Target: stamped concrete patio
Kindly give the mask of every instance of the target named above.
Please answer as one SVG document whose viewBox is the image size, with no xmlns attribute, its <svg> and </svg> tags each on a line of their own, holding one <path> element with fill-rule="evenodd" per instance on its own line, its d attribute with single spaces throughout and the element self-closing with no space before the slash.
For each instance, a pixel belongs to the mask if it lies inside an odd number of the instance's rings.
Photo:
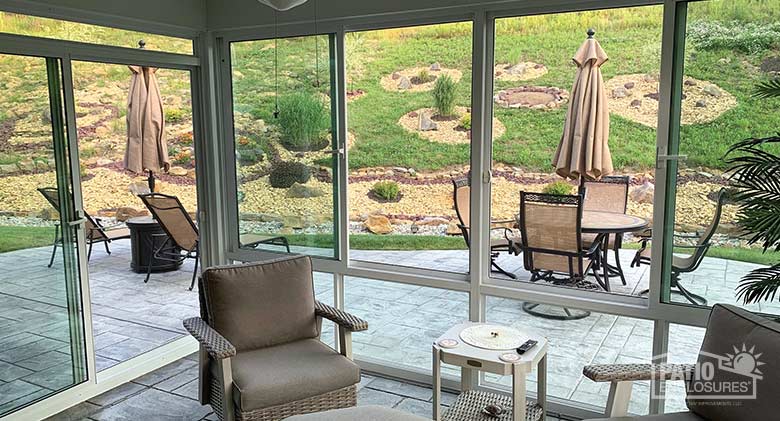
<svg viewBox="0 0 780 421">
<path fill-rule="evenodd" d="M 70 360 L 64 295 L 64 281 L 60 269 L 46 267 L 51 248 L 44 247 L 0 254 L 0 266 L 13 269 L 0 274 L 0 380 L 0 409 L 47 394 L 68 384 L 70 373 L 58 368 L 58 363 Z M 98 370 L 102 370 L 185 335 L 180 320 L 199 314 L 197 292 L 187 290 L 193 263 L 188 262 L 178 271 L 154 274 L 148 284 L 143 283 L 144 276 L 129 269 L 129 239 L 112 243 L 112 256 L 96 248 L 89 264 L 93 322 Z M 346 309 L 368 320 L 370 330 L 353 336 L 355 353 L 359 358 L 426 373 L 430 372 L 430 343 L 449 326 L 468 318 L 468 298 L 465 293 L 380 281 L 347 277 L 345 284 Z M 592 383 L 581 376 L 582 366 L 591 363 L 630 362 L 649 361 L 652 353 L 652 322 L 595 313 L 581 320 L 561 321 L 542 319 L 523 313 L 520 302 L 490 296 L 487 301 L 487 320 L 543 331 L 550 341 L 549 392 L 551 396 L 602 406 L 607 396 L 605 386 Z M 741 276 L 756 265 L 707 257 L 700 269 L 684 279 L 691 290 L 706 296 L 712 302 L 735 303 L 734 288 Z M 403 252 L 399 251 L 352 251 L 352 259 L 463 272 L 467 270 L 466 251 Z M 704 329 L 674 327 L 670 345 L 673 357 L 681 362 L 695 360 Z M 613 293 L 636 294 L 647 287 L 649 267 L 627 268 L 627 286 L 613 278 Z M 316 273 L 315 288 L 318 299 L 333 303 L 332 275 Z M 638 385 L 630 408 L 639 414 L 647 410 L 648 385 Z M 527 280 L 527 275 L 520 267 L 521 259 L 513 256 L 502 256 L 498 263 Z M 751 309 L 780 314 L 778 304 L 761 305 Z M 678 392 L 670 396 L 672 408 L 683 407 Z M 323 340 L 333 344 L 332 327 L 326 324 Z M 620 253 L 624 263 L 629 261 L 634 251 L 625 250 Z M 459 371 L 450 368 L 445 373 L 457 378 Z M 505 380 L 487 377 L 487 380 L 506 385 Z M 529 390 L 535 390 L 535 384 L 529 379 Z"/>
</svg>

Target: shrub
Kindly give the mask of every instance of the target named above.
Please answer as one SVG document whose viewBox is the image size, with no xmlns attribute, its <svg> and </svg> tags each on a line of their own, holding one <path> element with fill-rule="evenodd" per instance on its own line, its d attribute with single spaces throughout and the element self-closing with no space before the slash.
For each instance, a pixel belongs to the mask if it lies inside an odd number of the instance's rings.
<svg viewBox="0 0 780 421">
<path fill-rule="evenodd" d="M 760 52 L 776 46 L 780 46 L 780 23 L 761 23 L 733 21 L 729 22 L 707 21 L 694 21 L 688 27 L 686 39 L 690 41 L 697 47 L 703 50 L 724 49 L 730 49 L 752 54 Z"/>
<path fill-rule="evenodd" d="M 290 188 L 294 183 L 298 183 L 302 184 L 307 182 L 311 176 L 311 172 L 308 166 L 300 162 L 288 161 L 284 161 L 273 164 L 269 178 L 269 182 L 273 188 Z"/>
<path fill-rule="evenodd" d="M 455 106 L 455 84 L 451 77 L 445 74 L 438 78 L 437 79 L 432 92 L 434 105 L 439 115 L 444 117 L 453 115 Z"/>
<path fill-rule="evenodd" d="M 327 146 L 326 131 L 330 123 L 330 116 L 322 102 L 313 95 L 306 93 L 295 93 L 290 95 L 280 98 L 280 111 L 278 119 L 281 133 L 281 142 L 286 149 L 294 151 L 305 151 L 318 150 Z"/>
<path fill-rule="evenodd" d="M 416 76 L 411 78 L 411 82 L 415 84 L 423 84 L 428 83 L 433 81 L 437 78 L 430 74 L 427 69 L 421 69 Z"/>
<path fill-rule="evenodd" d="M 187 111 L 183 109 L 177 108 L 171 108 L 164 111 L 165 115 L 164 119 L 166 123 L 176 123 L 184 121 L 187 115 Z"/>
<path fill-rule="evenodd" d="M 466 113 L 466 114 L 462 116 L 459 122 L 458 126 L 463 129 L 469 131 L 467 130 L 471 130 L 471 115 L 470 113 Z"/>
<path fill-rule="evenodd" d="M 573 193 L 574 187 L 569 183 L 565 181 L 560 180 L 548 184 L 543 188 L 542 193 L 548 194 L 559 195 L 569 195 Z"/>
<path fill-rule="evenodd" d="M 378 197 L 385 200 L 392 201 L 397 199 L 400 191 L 399 185 L 393 181 L 381 181 L 376 183 L 372 187 L 371 192 L 373 193 Z"/>
</svg>

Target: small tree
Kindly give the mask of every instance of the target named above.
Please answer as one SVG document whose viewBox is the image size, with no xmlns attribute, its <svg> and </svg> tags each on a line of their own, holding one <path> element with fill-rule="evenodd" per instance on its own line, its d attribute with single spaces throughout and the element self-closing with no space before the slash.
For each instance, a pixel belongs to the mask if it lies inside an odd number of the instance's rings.
<svg viewBox="0 0 780 421">
<path fill-rule="evenodd" d="M 771 250 L 780 251 L 780 155 L 766 146 L 780 144 L 780 135 L 772 137 L 747 139 L 733 145 L 727 153 L 727 162 L 730 166 L 732 186 L 736 189 L 732 199 L 740 206 L 737 215 L 737 224 L 749 234 L 748 244 L 762 243 L 764 253 Z M 753 270 L 743 277 L 737 289 L 737 297 L 746 304 L 764 300 L 774 300 L 780 286 L 780 262 L 772 266 Z M 757 86 L 756 96 L 760 98 L 780 97 L 780 78 Z"/>
<path fill-rule="evenodd" d="M 448 117 L 454 115 L 455 103 L 455 83 L 450 76 L 445 74 L 437 78 L 432 93 L 434 106 L 441 117 Z"/>
</svg>

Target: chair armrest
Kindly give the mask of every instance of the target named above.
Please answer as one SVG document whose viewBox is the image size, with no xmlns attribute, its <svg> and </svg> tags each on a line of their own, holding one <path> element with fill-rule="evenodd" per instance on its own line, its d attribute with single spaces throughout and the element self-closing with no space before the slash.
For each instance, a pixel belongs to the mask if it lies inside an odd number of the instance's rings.
<svg viewBox="0 0 780 421">
<path fill-rule="evenodd" d="M 695 364 L 596 364 L 583 367 L 583 375 L 595 382 L 611 382 L 634 381 L 649 380 L 653 379 L 662 380 L 673 380 L 690 379 L 695 369 Z"/>
<path fill-rule="evenodd" d="M 315 314 L 318 316 L 323 317 L 334 322 L 340 326 L 352 332 L 363 331 L 368 330 L 368 323 L 365 321 L 353 315 L 323 303 L 319 301 L 315 301 Z"/>
<path fill-rule="evenodd" d="M 229 358 L 236 355 L 236 349 L 231 343 L 199 317 L 194 317 L 183 320 L 183 325 L 188 332 L 200 342 L 212 358 L 219 360 Z"/>
</svg>

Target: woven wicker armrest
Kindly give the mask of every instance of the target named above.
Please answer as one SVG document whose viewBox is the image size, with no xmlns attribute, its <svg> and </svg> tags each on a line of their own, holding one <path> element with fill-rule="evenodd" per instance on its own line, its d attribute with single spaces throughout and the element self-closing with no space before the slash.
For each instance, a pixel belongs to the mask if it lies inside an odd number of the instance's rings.
<svg viewBox="0 0 780 421">
<path fill-rule="evenodd" d="M 656 379 L 659 380 L 673 380 L 690 379 L 695 367 L 693 364 L 596 364 L 583 367 L 583 375 L 596 382 L 619 381 L 635 381 Z"/>
<path fill-rule="evenodd" d="M 208 325 L 204 320 L 199 317 L 184 319 L 183 324 L 186 330 L 204 346 L 206 350 L 212 358 L 219 360 L 232 357 L 236 355 L 236 349 L 232 344 L 215 330 Z"/>
<path fill-rule="evenodd" d="M 353 315 L 318 301 L 315 301 L 315 314 L 318 316 L 323 317 L 336 323 L 340 326 L 352 332 L 368 330 L 368 323 L 365 321 Z"/>
</svg>

